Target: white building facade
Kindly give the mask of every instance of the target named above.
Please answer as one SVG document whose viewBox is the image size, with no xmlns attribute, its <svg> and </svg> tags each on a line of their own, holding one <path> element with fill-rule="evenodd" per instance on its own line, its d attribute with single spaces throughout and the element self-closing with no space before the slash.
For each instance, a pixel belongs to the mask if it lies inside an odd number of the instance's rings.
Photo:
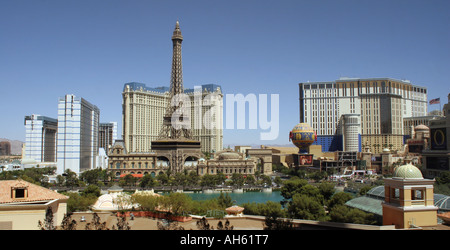
<svg viewBox="0 0 450 250">
<path fill-rule="evenodd" d="M 56 148 L 57 126 L 57 119 L 52 118 L 35 114 L 29 116 L 25 116 L 24 120 L 26 133 L 25 146 L 24 154 L 23 159 L 33 160 L 37 162 L 56 162 Z"/>
<path fill-rule="evenodd" d="M 96 167 L 96 161 L 98 154 L 98 142 L 99 120 L 100 112 L 98 108 L 81 97 L 69 94 L 59 99 L 58 108 L 57 155 L 57 174 L 62 174 L 68 169 L 78 174 L 84 171 L 92 169 Z"/>
</svg>

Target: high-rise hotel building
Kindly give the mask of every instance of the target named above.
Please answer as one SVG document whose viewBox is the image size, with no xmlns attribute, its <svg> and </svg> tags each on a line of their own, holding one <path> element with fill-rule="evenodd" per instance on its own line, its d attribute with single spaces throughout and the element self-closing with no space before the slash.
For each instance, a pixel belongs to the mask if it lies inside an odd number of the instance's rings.
<svg viewBox="0 0 450 250">
<path fill-rule="evenodd" d="M 151 142 L 157 140 L 163 124 L 163 120 L 169 100 L 169 87 L 163 87 L 151 88 L 142 83 L 133 82 L 124 84 L 123 94 L 122 110 L 122 135 L 127 152 L 132 153 L 151 152 Z M 223 94 L 219 85 L 211 84 L 205 84 L 193 89 L 185 89 L 184 92 L 189 97 L 191 101 L 190 105 L 191 113 L 190 117 L 192 134 L 194 139 L 200 141 L 203 152 L 217 152 L 222 150 L 223 146 Z"/>
<path fill-rule="evenodd" d="M 328 82 L 315 82 L 299 83 L 300 115 L 300 121 L 310 124 L 317 134 L 317 140 L 315 144 L 322 145 L 322 151 L 361 151 L 362 145 L 371 147 L 372 152 L 379 153 L 386 147 L 393 149 L 401 149 L 404 137 L 403 124 L 403 118 L 427 115 L 427 88 L 414 85 L 409 81 L 386 78 L 370 78 L 366 79 L 354 78 L 340 78 L 339 80 Z"/>
<path fill-rule="evenodd" d="M 35 114 L 29 116 L 25 116 L 24 120 L 26 133 L 25 146 L 25 154 L 24 158 L 33 159 L 38 162 L 56 162 L 56 145 L 57 119 L 52 118 Z"/>
<path fill-rule="evenodd" d="M 98 154 L 98 142 L 99 120 L 100 112 L 97 107 L 81 97 L 69 94 L 59 99 L 58 106 L 58 119 L 57 142 L 57 174 L 62 174 L 68 169 L 78 174 L 82 172 L 96 167 L 96 158 Z"/>
<path fill-rule="evenodd" d="M 99 123 L 98 140 L 98 147 L 104 149 L 107 153 L 112 144 L 113 146 L 116 139 L 117 141 L 117 122 L 109 122 L 107 123 Z"/>
</svg>

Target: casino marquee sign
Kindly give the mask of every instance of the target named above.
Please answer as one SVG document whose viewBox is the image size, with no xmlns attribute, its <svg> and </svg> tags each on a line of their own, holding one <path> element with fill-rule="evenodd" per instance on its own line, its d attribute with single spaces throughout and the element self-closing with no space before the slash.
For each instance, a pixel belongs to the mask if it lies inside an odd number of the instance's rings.
<svg viewBox="0 0 450 250">
<path fill-rule="evenodd" d="M 446 132 L 446 128 L 437 128 L 435 129 L 430 129 L 430 133 L 431 147 L 432 150 L 447 150 L 447 143 Z"/>
</svg>

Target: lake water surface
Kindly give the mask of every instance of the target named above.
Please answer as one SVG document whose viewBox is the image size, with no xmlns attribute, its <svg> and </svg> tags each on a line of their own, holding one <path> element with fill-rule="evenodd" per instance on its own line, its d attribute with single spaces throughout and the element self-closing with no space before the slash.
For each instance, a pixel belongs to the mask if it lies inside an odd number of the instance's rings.
<svg viewBox="0 0 450 250">
<path fill-rule="evenodd" d="M 224 192 L 224 194 L 228 194 L 231 197 L 232 201 L 236 201 L 237 206 L 238 205 L 249 202 L 264 203 L 268 201 L 279 202 L 283 200 L 283 198 L 280 191 L 274 191 L 272 192 L 246 192 L 240 193 L 228 192 Z M 203 193 L 199 192 L 197 193 L 184 193 L 190 196 L 194 200 L 206 200 L 220 197 L 220 192 L 210 193 Z"/>
</svg>

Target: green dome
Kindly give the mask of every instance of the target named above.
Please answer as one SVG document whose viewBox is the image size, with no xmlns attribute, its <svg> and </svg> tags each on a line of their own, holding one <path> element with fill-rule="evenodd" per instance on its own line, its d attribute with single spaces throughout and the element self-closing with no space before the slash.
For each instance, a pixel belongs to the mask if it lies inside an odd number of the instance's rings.
<svg viewBox="0 0 450 250">
<path fill-rule="evenodd" d="M 410 179 L 423 179 L 422 173 L 421 172 L 418 168 L 411 164 L 407 164 L 405 165 L 399 166 L 395 168 L 393 176 L 393 178 Z"/>
</svg>

